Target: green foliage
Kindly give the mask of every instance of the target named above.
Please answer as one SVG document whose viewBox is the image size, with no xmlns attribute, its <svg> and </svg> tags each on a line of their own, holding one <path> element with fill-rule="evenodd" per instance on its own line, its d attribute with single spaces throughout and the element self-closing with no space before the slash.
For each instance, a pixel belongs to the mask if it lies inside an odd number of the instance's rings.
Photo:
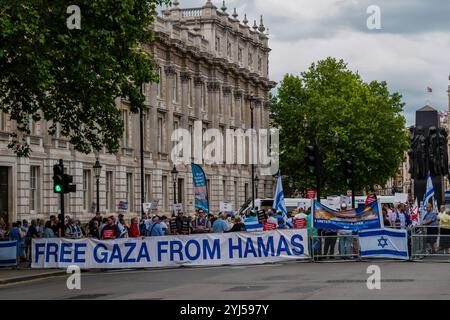
<svg viewBox="0 0 450 320">
<path fill-rule="evenodd" d="M 370 190 L 376 185 L 384 185 L 397 171 L 404 158 L 408 145 L 408 137 L 405 127 L 405 118 L 401 115 L 404 105 L 400 94 L 389 92 L 386 82 L 377 82 L 365 83 L 358 74 L 349 70 L 344 62 L 330 57 L 311 65 L 308 71 L 302 73 L 300 77 L 289 75 L 285 76 L 279 88 L 278 96 L 274 97 L 271 106 L 272 125 L 280 129 L 280 164 L 283 174 L 293 177 L 298 191 L 303 191 L 306 186 L 306 177 L 304 159 L 304 149 L 307 144 L 313 142 L 316 137 L 324 158 L 324 168 L 323 185 L 325 194 L 340 194 L 349 189 L 344 172 L 343 162 L 353 157 L 356 190 Z M 315 179 L 309 175 L 307 187 L 315 186 Z M 302 122 L 306 118 L 310 126 L 305 130 Z"/>
<path fill-rule="evenodd" d="M 17 123 L 17 128 L 10 146 L 18 156 L 28 156 L 30 152 L 25 135 L 30 133 L 29 126 L 29 117 L 38 122 L 42 117 L 49 122 L 49 134 L 55 134 L 56 123 L 60 123 L 62 135 L 68 138 L 78 152 L 89 153 L 105 146 L 110 153 L 118 152 L 120 138 L 123 132 L 123 125 L 119 111 L 115 103 L 116 97 L 126 97 L 130 102 L 133 112 L 137 112 L 144 107 L 144 97 L 140 91 L 142 84 L 158 80 L 151 57 L 141 45 L 152 41 L 152 34 L 148 27 L 154 22 L 156 14 L 156 6 L 168 2 L 168 0 L 78 0 L 74 1 L 56 0 L 1 0 L 0 19 L 0 110 L 9 114 L 11 119 Z M 81 29 L 68 30 L 66 22 L 70 15 L 66 12 L 69 5 L 78 5 L 81 10 Z"/>
</svg>

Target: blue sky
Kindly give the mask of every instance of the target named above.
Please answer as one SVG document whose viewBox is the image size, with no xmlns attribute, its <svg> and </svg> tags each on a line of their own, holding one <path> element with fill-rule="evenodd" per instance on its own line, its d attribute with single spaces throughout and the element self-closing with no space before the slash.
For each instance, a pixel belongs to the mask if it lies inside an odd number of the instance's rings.
<svg viewBox="0 0 450 320">
<path fill-rule="evenodd" d="M 401 93 L 406 104 L 404 112 L 408 124 L 413 124 L 416 110 L 428 103 L 439 110 L 448 110 L 448 89 L 450 70 L 450 1 L 446 0 L 227 0 L 226 5 L 230 14 L 236 6 L 241 21 L 245 12 L 251 24 L 262 15 L 269 32 L 271 52 L 270 61 L 270 78 L 278 83 L 286 73 L 298 74 L 307 69 L 312 62 L 331 56 L 344 59 L 352 70 L 358 71 L 366 82 L 373 80 L 386 80 L 391 90 Z M 366 22 L 369 15 L 365 12 L 370 5 L 377 5 L 381 11 L 381 30 L 368 30 Z M 203 6 L 207 0 L 179 0 L 181 8 Z M 433 88 L 433 94 L 426 93 L 427 85 Z M 221 7 L 222 1 L 213 1 L 214 6 Z"/>
</svg>

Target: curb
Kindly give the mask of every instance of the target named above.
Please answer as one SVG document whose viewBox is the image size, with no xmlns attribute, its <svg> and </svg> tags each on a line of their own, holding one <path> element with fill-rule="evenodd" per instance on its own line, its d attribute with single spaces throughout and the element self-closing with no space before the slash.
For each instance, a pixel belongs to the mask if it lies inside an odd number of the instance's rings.
<svg viewBox="0 0 450 320">
<path fill-rule="evenodd" d="M 66 271 L 56 271 L 52 273 L 50 273 L 38 274 L 26 276 L 20 276 L 12 278 L 4 279 L 0 279 L 0 285 L 2 285 L 16 283 L 34 280 L 41 279 L 64 275 L 67 274 Z"/>
</svg>

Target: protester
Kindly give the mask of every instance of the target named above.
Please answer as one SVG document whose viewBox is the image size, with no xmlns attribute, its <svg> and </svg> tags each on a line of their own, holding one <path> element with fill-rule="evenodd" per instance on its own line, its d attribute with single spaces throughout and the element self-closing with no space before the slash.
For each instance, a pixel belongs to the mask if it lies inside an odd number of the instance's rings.
<svg viewBox="0 0 450 320">
<path fill-rule="evenodd" d="M 0 218 L 0 241 L 6 240 L 6 236 L 7 228 L 6 224 L 3 218 L 1 216 Z"/>
<path fill-rule="evenodd" d="M 427 233 L 426 242 L 427 246 L 429 245 L 431 248 L 431 253 L 436 253 L 437 249 L 437 239 L 439 222 L 437 216 L 436 212 L 432 209 L 432 205 L 428 203 L 426 206 L 426 211 L 425 215 L 423 219 L 422 226 L 426 226 L 426 235 Z M 427 247 L 427 253 L 430 253 L 430 251 Z"/>
<path fill-rule="evenodd" d="M 97 220 L 93 220 L 92 222 L 93 223 L 88 226 L 89 230 L 89 236 L 92 238 L 96 239 L 100 239 L 100 234 L 99 223 Z"/>
<path fill-rule="evenodd" d="M 440 222 L 440 247 L 443 251 L 444 249 L 444 254 L 446 253 L 450 254 L 450 209 L 445 209 L 445 213 L 441 215 L 439 220 Z"/>
<path fill-rule="evenodd" d="M 45 223 L 45 224 L 42 235 L 43 238 L 55 238 L 55 236 L 54 232 L 52 228 L 52 222 L 50 220 Z"/>
<path fill-rule="evenodd" d="M 101 231 L 101 238 L 104 240 L 112 240 L 117 238 L 120 236 L 120 232 L 119 228 L 116 223 L 115 225 L 115 220 L 113 216 L 111 216 L 107 218 L 107 223 L 103 227 Z"/>
<path fill-rule="evenodd" d="M 128 225 L 127 227 L 124 217 L 120 218 L 119 223 L 118 225 L 121 232 L 119 238 L 128 238 L 128 234 L 129 232 Z"/>
<path fill-rule="evenodd" d="M 259 232 L 263 231 L 263 225 L 258 219 L 256 215 L 257 215 L 257 212 L 253 210 L 251 210 L 249 216 L 250 217 L 245 218 L 244 221 L 245 228 L 247 232 Z"/>
<path fill-rule="evenodd" d="M 184 216 L 184 212 L 180 210 L 179 212 L 178 210 L 177 216 L 171 219 L 170 224 L 171 233 L 175 235 L 189 235 L 191 232 L 191 222 L 189 218 Z"/>
<path fill-rule="evenodd" d="M 212 229 L 211 228 L 211 222 L 205 218 L 205 216 L 204 211 L 200 209 L 198 212 L 198 215 L 196 219 L 194 219 L 192 223 L 193 233 L 197 234 L 202 233 L 210 233 Z"/>
<path fill-rule="evenodd" d="M 322 231 L 322 235 L 324 239 L 324 253 L 323 251 L 324 256 L 326 256 L 330 259 L 334 259 L 335 251 L 335 247 L 337 240 L 337 236 L 338 234 L 336 230 L 331 229 L 329 230 L 324 230 Z"/>
<path fill-rule="evenodd" d="M 45 223 L 43 219 L 39 219 L 39 217 L 36 221 L 36 228 L 38 235 L 38 237 L 42 237 Z"/>
<path fill-rule="evenodd" d="M 66 238 L 75 239 L 81 239 L 83 236 L 83 232 L 80 225 L 75 222 L 69 217 L 67 220 L 67 225 L 65 231 L 65 236 Z"/>
<path fill-rule="evenodd" d="M 9 239 L 13 241 L 17 241 L 17 254 L 18 260 L 23 261 L 25 260 L 25 257 L 24 246 L 22 245 L 21 244 L 24 238 L 23 231 L 21 230 L 20 221 L 13 223 L 9 235 Z"/>
<path fill-rule="evenodd" d="M 241 217 L 237 216 L 236 215 L 234 219 L 234 223 L 232 227 L 232 228 L 226 231 L 225 232 L 225 233 L 236 232 L 246 232 L 245 225 L 242 221 Z"/>
<path fill-rule="evenodd" d="M 278 229 L 278 220 L 275 216 L 274 212 L 271 209 L 268 213 L 268 218 L 265 224 L 264 225 L 263 231 L 269 231 Z"/>
<path fill-rule="evenodd" d="M 139 218 L 135 217 L 131 219 L 130 228 L 129 226 L 128 234 L 129 238 L 137 238 L 141 236 L 141 234 L 139 228 L 138 219 Z"/>
<path fill-rule="evenodd" d="M 154 216 L 152 220 L 152 225 L 151 223 L 150 227 L 147 232 L 147 236 L 151 237 L 164 236 L 164 232 L 161 226 L 159 216 Z"/>
<path fill-rule="evenodd" d="M 37 238 L 39 238 L 39 234 L 37 228 L 37 223 L 35 219 L 31 220 L 31 224 L 28 229 L 27 233 L 25 236 L 25 252 L 26 258 L 27 260 L 31 260 L 31 249 L 32 239 Z"/>
<path fill-rule="evenodd" d="M 300 208 L 299 212 L 294 216 L 293 221 L 293 225 L 295 229 L 305 229 L 307 226 L 307 216 L 305 213 L 305 212 L 304 208 Z"/>
<path fill-rule="evenodd" d="M 169 229 L 167 223 L 168 219 L 167 216 L 162 216 L 160 219 L 160 224 L 162 229 L 164 233 L 164 235 L 168 235 L 169 233 Z"/>
<path fill-rule="evenodd" d="M 396 214 L 395 228 L 402 229 L 407 229 L 407 227 L 411 226 L 412 222 L 409 214 L 406 212 L 404 204 L 399 204 L 398 207 Z"/>
<path fill-rule="evenodd" d="M 275 215 L 274 217 L 277 221 L 277 228 L 280 229 L 286 229 L 286 221 L 282 211 L 280 210 L 278 210 Z"/>
<path fill-rule="evenodd" d="M 213 229 L 213 233 L 223 233 L 228 230 L 228 225 L 226 221 L 226 216 L 224 213 L 220 213 L 218 218 L 214 223 L 212 227 Z"/>
<path fill-rule="evenodd" d="M 352 257 L 353 252 L 352 245 L 353 241 L 351 240 L 353 239 L 352 232 L 351 230 L 340 230 L 338 231 L 339 241 L 339 254 L 343 260 L 347 259 Z M 348 209 L 346 203 L 342 203 L 340 209 L 340 210 L 344 211 Z"/>
</svg>

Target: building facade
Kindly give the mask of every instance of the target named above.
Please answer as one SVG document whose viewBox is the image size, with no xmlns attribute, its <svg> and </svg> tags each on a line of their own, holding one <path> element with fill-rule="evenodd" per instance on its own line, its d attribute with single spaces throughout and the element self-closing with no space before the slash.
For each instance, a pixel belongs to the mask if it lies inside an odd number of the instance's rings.
<svg viewBox="0 0 450 320">
<path fill-rule="evenodd" d="M 86 155 L 76 152 L 66 139 L 57 132 L 55 136 L 48 135 L 46 121 L 30 123 L 31 134 L 28 138 L 32 151 L 30 158 L 18 158 L 7 148 L 10 132 L 14 131 L 15 125 L 3 113 L 0 118 L 0 214 L 10 222 L 20 219 L 48 218 L 51 214 L 58 214 L 60 209 L 59 195 L 53 192 L 53 165 L 62 158 L 68 174 L 72 175 L 78 191 L 65 196 L 65 213 L 83 221 L 90 219 L 95 211 L 96 183 L 93 167 L 97 157 L 102 165 L 100 180 L 100 210 L 101 214 L 118 213 L 118 203 L 125 200 L 128 204 L 126 218 L 138 215 L 141 211 L 141 203 L 159 199 L 158 212 L 169 215 L 176 191 L 177 203 L 182 203 L 187 213 L 194 212 L 194 195 L 190 165 L 178 165 L 178 181 L 172 181 L 171 171 L 173 167 L 171 151 L 174 144 L 171 140 L 172 131 L 182 128 L 193 132 L 195 121 L 201 121 L 203 130 L 214 128 L 223 132 L 227 129 L 248 129 L 250 125 L 250 103 L 254 104 L 254 128 L 269 128 L 268 93 L 276 85 L 268 79 L 269 55 L 268 39 L 262 20 L 250 27 L 246 16 L 240 21 L 236 12 L 230 15 L 225 7 L 218 9 L 208 0 L 204 6 L 199 8 L 181 9 L 177 0 L 158 16 L 154 26 L 155 42 L 143 46 L 154 56 L 160 78 L 159 84 L 146 84 L 143 89 L 148 109 L 144 114 L 144 179 L 145 199 L 141 200 L 140 149 L 140 115 L 131 113 L 128 100 L 117 98 L 117 106 L 121 110 L 124 123 L 124 133 L 119 154 L 102 153 Z M 211 212 L 218 212 L 220 201 L 230 201 L 235 209 L 251 197 L 251 174 L 250 165 L 205 165 Z M 259 176 L 257 187 L 257 197 L 272 197 L 274 184 L 272 176 Z M 248 96 L 257 97 L 252 102 Z"/>
</svg>

